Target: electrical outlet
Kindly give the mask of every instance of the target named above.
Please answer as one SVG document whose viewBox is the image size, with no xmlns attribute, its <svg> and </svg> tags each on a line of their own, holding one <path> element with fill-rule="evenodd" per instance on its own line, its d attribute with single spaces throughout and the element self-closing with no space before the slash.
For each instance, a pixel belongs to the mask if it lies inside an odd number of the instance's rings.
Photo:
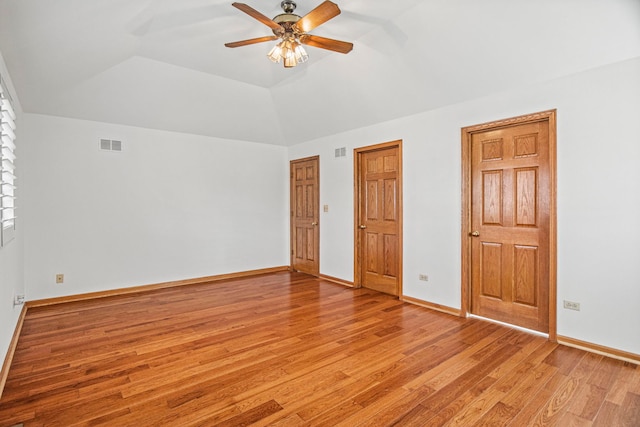
<svg viewBox="0 0 640 427">
<path fill-rule="evenodd" d="M 578 311 L 580 311 L 580 303 L 576 302 L 569 301 L 567 300 L 563 300 L 564 308 L 567 309 Z"/>
<path fill-rule="evenodd" d="M 55 279 L 57 284 L 60 284 L 64 282 L 64 274 L 56 274 Z"/>
<path fill-rule="evenodd" d="M 421 281 L 428 281 L 428 275 L 424 274 L 419 274 L 418 279 Z"/>
<path fill-rule="evenodd" d="M 25 298 L 26 297 L 22 294 L 16 294 L 14 297 L 13 305 L 16 306 L 24 304 Z"/>
</svg>

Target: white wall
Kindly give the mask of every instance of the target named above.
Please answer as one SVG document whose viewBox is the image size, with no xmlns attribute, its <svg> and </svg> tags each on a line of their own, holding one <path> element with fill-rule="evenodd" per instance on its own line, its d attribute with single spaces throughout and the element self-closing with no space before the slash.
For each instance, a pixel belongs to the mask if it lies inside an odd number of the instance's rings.
<svg viewBox="0 0 640 427">
<path fill-rule="evenodd" d="M 25 177 L 21 180 L 23 198 L 21 211 L 28 228 L 25 235 L 25 276 L 27 299 L 31 300 L 285 265 L 289 264 L 287 209 L 288 205 L 286 148 L 281 147 L 32 114 L 25 114 L 23 122 L 21 156 Z M 124 148 L 122 153 L 99 151 L 99 138 L 123 140 Z M 65 275 L 64 284 L 54 283 L 57 272 Z"/>
<path fill-rule="evenodd" d="M 15 239 L 4 247 L 0 248 L 0 364 L 2 364 L 6 353 L 9 347 L 22 306 L 13 306 L 13 299 L 16 294 L 24 294 L 23 269 L 23 224 L 22 219 L 18 217 Z M 18 185 L 20 185 L 20 180 L 23 176 L 22 169 L 22 163 L 20 158 L 22 151 L 22 114 L 16 93 L 11 83 L 11 78 L 6 68 L 4 60 L 0 53 L 0 73 L 6 83 L 14 101 L 17 117 L 17 138 L 16 142 L 17 146 L 16 152 L 18 156 L 16 163 L 16 174 L 18 178 Z M 20 207 L 21 188 L 17 187 L 16 194 L 18 201 L 18 207 Z"/>
<path fill-rule="evenodd" d="M 23 261 L 27 299 L 37 299 L 288 264 L 288 160 L 317 154 L 321 155 L 321 204 L 329 204 L 329 212 L 321 214 L 321 273 L 348 280 L 353 280 L 353 148 L 399 139 L 404 140 L 404 294 L 451 307 L 460 307 L 460 127 L 553 108 L 558 108 L 558 302 L 567 299 L 581 303 L 580 313 L 558 308 L 558 334 L 640 354 L 640 309 L 640 167 L 640 145 L 636 130 L 640 107 L 640 57 L 563 78 L 304 143 L 290 148 L 257 144 L 23 113 L 19 132 L 20 225 L 17 241 L 0 252 L 0 355 L 6 351 L 19 312 L 10 305 L 13 292 L 23 292 Z M 122 154 L 98 151 L 98 138 L 122 139 L 125 145 Z M 334 148 L 348 147 L 349 157 L 334 159 Z M 65 273 L 65 284 L 54 284 L 55 273 Z M 417 281 L 418 273 L 429 274 L 429 283 Z"/>
<path fill-rule="evenodd" d="M 330 205 L 329 213 L 321 213 L 321 238 L 320 265 L 321 273 L 353 281 L 353 148 L 399 139 L 403 139 L 404 159 L 404 295 L 455 308 L 460 308 L 461 273 L 460 241 L 461 225 L 461 154 L 460 129 L 465 126 L 556 108 L 558 116 L 558 334 L 589 342 L 640 354 L 640 244 L 640 145 L 637 128 L 640 111 L 640 57 L 563 78 L 320 139 L 291 147 L 289 151 L 290 160 L 320 154 L 320 203 Z M 581 302 L 581 312 L 569 311 L 562 308 L 562 299 Z M 334 157 L 334 149 L 345 146 L 350 154 L 347 159 Z M 419 273 L 428 274 L 429 282 L 417 281 Z M 418 92 L 414 96 L 429 96 Z"/>
</svg>

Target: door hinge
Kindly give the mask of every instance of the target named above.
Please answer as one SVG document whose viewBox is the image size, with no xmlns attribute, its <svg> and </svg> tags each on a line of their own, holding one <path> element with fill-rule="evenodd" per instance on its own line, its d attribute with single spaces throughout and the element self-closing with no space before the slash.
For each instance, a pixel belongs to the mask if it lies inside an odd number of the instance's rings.
<svg viewBox="0 0 640 427">
<path fill-rule="evenodd" d="M 294 255 L 294 251 L 295 250 L 291 249 L 291 255 Z"/>
</svg>

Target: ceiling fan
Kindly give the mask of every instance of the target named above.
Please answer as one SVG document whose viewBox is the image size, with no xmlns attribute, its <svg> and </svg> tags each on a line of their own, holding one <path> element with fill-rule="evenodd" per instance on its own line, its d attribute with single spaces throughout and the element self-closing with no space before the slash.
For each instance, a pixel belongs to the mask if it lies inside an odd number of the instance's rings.
<svg viewBox="0 0 640 427">
<path fill-rule="evenodd" d="M 346 42 L 308 34 L 313 29 L 333 18 L 341 13 L 339 7 L 331 1 L 325 1 L 307 14 L 302 17 L 293 13 L 296 7 L 295 1 L 281 1 L 281 6 L 284 12 L 271 19 L 246 4 L 235 2 L 231 5 L 273 29 L 273 35 L 249 39 L 225 44 L 226 47 L 234 48 L 268 41 L 281 40 L 267 55 L 272 61 L 278 63 L 282 60 L 285 68 L 295 67 L 298 63 L 306 62 L 308 56 L 302 45 L 306 45 L 329 50 L 345 54 L 352 50 L 354 44 Z"/>
</svg>

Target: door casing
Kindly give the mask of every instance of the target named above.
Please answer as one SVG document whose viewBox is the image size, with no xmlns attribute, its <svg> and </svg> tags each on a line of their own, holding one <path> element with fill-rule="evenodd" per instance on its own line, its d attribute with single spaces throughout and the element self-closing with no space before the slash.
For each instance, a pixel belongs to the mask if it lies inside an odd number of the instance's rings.
<svg viewBox="0 0 640 427">
<path fill-rule="evenodd" d="M 399 162 L 398 166 L 397 189 L 398 194 L 397 211 L 398 218 L 397 225 L 398 246 L 397 287 L 398 297 L 402 297 L 403 293 L 403 282 L 402 278 L 403 268 L 403 200 L 402 179 L 403 175 L 402 160 L 402 140 L 397 140 L 354 149 L 354 283 L 354 288 L 362 288 L 362 275 L 363 261 L 362 252 L 364 247 L 361 240 L 362 233 L 360 231 L 359 226 L 362 192 L 360 187 L 361 179 L 361 158 L 364 153 L 383 149 L 396 147 L 398 151 Z"/>
<path fill-rule="evenodd" d="M 557 242 L 556 173 L 557 169 L 556 154 L 556 109 L 481 124 L 462 128 L 461 133 L 462 155 L 462 204 L 461 253 L 462 264 L 461 269 L 461 315 L 466 317 L 469 313 L 470 308 L 471 290 L 471 226 L 472 205 L 471 136 L 475 133 L 516 125 L 536 122 L 547 121 L 549 126 L 549 170 L 550 198 L 549 213 L 550 217 L 549 232 L 549 281 L 548 285 L 549 309 L 549 341 L 557 342 Z"/>
</svg>

